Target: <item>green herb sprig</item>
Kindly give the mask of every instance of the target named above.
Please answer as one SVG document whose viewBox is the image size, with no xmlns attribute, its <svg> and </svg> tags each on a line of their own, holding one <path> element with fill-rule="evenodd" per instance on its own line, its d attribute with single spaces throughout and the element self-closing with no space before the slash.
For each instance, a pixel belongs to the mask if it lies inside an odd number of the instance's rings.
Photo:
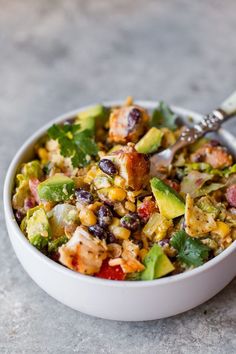
<svg viewBox="0 0 236 354">
<path fill-rule="evenodd" d="M 94 157 L 98 154 L 98 149 L 94 139 L 92 130 L 86 130 L 80 131 L 80 124 L 70 124 L 58 125 L 54 124 L 53 126 L 48 129 L 48 134 L 50 138 L 58 141 L 61 155 L 65 157 L 70 157 L 73 167 L 84 167 L 89 163 L 92 156 Z"/>
<path fill-rule="evenodd" d="M 210 248 L 202 243 L 200 240 L 192 238 L 183 230 L 182 230 L 175 233 L 170 242 L 171 244 L 178 252 L 177 258 L 182 262 L 188 266 L 199 266 L 201 265 L 208 259 Z"/>
</svg>

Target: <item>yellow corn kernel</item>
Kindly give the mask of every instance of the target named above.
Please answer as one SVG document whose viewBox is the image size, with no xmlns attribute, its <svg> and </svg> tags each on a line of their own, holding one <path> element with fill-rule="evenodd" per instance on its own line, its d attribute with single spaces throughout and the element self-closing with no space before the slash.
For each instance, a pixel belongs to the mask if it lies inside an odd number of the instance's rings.
<svg viewBox="0 0 236 354">
<path fill-rule="evenodd" d="M 133 97 L 131 96 L 127 96 L 127 97 L 124 103 L 124 106 L 129 106 L 133 105 Z"/>
<path fill-rule="evenodd" d="M 106 157 L 106 152 L 101 150 L 99 152 L 98 150 L 98 155 L 100 159 L 104 157 L 105 155 Z M 103 133 L 104 133 L 104 132 L 103 131 Z"/>
<path fill-rule="evenodd" d="M 118 187 L 125 188 L 126 181 L 125 180 L 125 179 L 120 176 L 116 175 L 114 179 L 114 185 Z"/>
<path fill-rule="evenodd" d="M 40 159 L 44 162 L 47 162 L 48 160 L 48 153 L 46 149 L 41 147 L 41 148 L 38 149 L 38 155 Z"/>
<path fill-rule="evenodd" d="M 117 187 L 111 187 L 109 190 L 108 194 L 108 198 L 113 201 L 122 201 L 126 198 L 126 194 L 125 190 L 121 189 L 123 188 Z"/>
<path fill-rule="evenodd" d="M 214 234 L 215 233 L 221 237 L 224 238 L 230 233 L 230 227 L 225 223 L 221 221 L 216 221 L 216 229 L 214 230 Z"/>
<path fill-rule="evenodd" d="M 88 209 L 84 208 L 80 211 L 79 216 L 80 220 L 83 225 L 87 226 L 91 226 L 96 224 L 97 220 L 97 219 L 93 211 L 92 211 Z"/>
<path fill-rule="evenodd" d="M 84 179 L 84 182 L 90 184 L 96 176 L 96 175 L 98 171 L 97 167 L 95 166 L 93 166 L 87 173 Z"/>
<path fill-rule="evenodd" d="M 143 248 L 139 251 L 139 256 L 140 256 L 142 261 L 143 261 L 148 252 L 147 249 Z"/>
<path fill-rule="evenodd" d="M 86 186 L 86 183 L 84 181 L 84 176 L 76 176 L 78 177 L 73 177 L 73 181 L 75 182 L 75 187 L 78 188 L 82 188 Z"/>
<path fill-rule="evenodd" d="M 44 202 L 43 205 L 45 211 L 48 212 L 53 208 L 55 204 L 54 203 L 49 201 L 50 202 Z"/>
<path fill-rule="evenodd" d="M 127 229 L 123 227 L 117 226 L 113 228 L 113 233 L 115 237 L 119 239 L 126 240 L 130 237 L 130 232 L 131 234 L 130 230 Z"/>
<path fill-rule="evenodd" d="M 129 201 L 126 201 L 125 204 L 125 208 L 130 211 L 133 212 L 135 212 L 136 208 L 135 204 Z"/>
<path fill-rule="evenodd" d="M 110 226 L 111 228 L 117 226 L 119 226 L 120 222 L 120 219 L 116 217 L 113 217 L 112 222 Z"/>
<path fill-rule="evenodd" d="M 98 201 L 97 201 L 94 203 L 89 205 L 88 208 L 89 210 L 97 212 L 96 211 L 100 208 L 98 207 L 102 206 L 102 203 Z"/>
<path fill-rule="evenodd" d="M 135 202 L 135 198 L 140 194 L 144 191 L 143 190 L 140 190 L 136 191 L 128 191 L 127 196 L 128 200 L 134 203 Z"/>
</svg>

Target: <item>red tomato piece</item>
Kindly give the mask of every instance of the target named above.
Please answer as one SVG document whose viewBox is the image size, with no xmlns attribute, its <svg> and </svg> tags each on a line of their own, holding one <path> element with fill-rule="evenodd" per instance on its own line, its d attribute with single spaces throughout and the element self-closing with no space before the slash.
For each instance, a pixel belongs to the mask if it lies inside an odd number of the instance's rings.
<svg viewBox="0 0 236 354">
<path fill-rule="evenodd" d="M 149 199 L 147 199 L 143 201 L 143 203 L 139 206 L 137 211 L 139 216 L 142 220 L 146 222 L 150 217 L 153 212 L 157 210 L 157 208 L 155 202 Z"/>
<path fill-rule="evenodd" d="M 166 179 L 163 181 L 176 191 L 179 192 L 180 190 L 180 185 L 177 181 L 169 180 L 171 179 Z"/>
<path fill-rule="evenodd" d="M 125 278 L 125 274 L 122 269 L 119 265 L 110 267 L 108 263 L 109 260 L 107 259 L 103 261 L 100 271 L 96 274 L 95 273 L 95 277 L 97 277 L 112 280 L 124 280 Z"/>
<path fill-rule="evenodd" d="M 37 188 L 40 182 L 37 178 L 33 178 L 29 180 L 29 186 L 31 193 L 38 204 L 40 203 L 40 200 L 38 195 Z"/>
</svg>

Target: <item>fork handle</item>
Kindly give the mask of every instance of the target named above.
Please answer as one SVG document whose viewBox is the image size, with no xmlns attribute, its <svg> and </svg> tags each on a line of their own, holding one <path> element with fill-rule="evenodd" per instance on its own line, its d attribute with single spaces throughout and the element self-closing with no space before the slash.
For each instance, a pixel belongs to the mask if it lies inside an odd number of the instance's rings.
<svg viewBox="0 0 236 354">
<path fill-rule="evenodd" d="M 201 122 L 195 125 L 191 128 L 185 128 L 181 134 L 178 140 L 181 146 L 191 144 L 204 135 L 209 132 L 217 131 L 224 122 L 231 117 L 236 113 L 236 90 L 231 96 L 222 103 L 220 107 L 204 117 Z"/>
</svg>

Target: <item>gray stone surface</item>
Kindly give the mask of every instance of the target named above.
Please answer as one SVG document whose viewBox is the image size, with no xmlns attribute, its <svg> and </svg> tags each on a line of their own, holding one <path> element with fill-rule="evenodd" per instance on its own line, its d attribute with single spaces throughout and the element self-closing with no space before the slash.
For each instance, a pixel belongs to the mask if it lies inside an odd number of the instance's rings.
<svg viewBox="0 0 236 354">
<path fill-rule="evenodd" d="M 235 1 L 143 1 L 139 0 L 95 1 L 0 0 L 0 124 L 1 130 L 0 149 L 0 184 L 2 185 L 6 170 L 14 154 L 29 135 L 58 114 L 85 104 L 110 99 L 124 98 L 128 95 L 144 99 L 164 99 L 171 103 L 204 112 L 208 111 L 235 88 L 236 76 Z M 0 283 L 0 353 L 205 353 L 236 353 L 236 347 L 236 284 L 235 280 L 217 296 L 207 303 L 189 312 L 172 318 L 143 323 L 131 323 L 111 322 L 90 317 L 74 311 L 57 302 L 44 293 L 25 273 L 15 256 L 6 232 L 1 202 Z M 236 132 L 234 121 L 227 126 Z"/>
</svg>

